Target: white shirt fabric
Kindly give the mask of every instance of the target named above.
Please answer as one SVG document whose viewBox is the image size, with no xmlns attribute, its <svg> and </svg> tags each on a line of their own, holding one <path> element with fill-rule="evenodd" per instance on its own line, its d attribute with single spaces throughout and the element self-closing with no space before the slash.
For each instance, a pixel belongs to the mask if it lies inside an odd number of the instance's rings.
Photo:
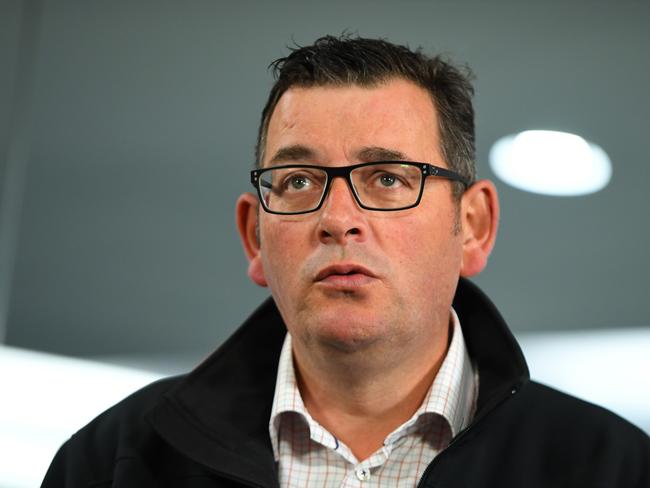
<svg viewBox="0 0 650 488">
<path fill-rule="evenodd" d="M 451 309 L 452 338 L 443 363 L 421 405 L 410 419 L 387 436 L 382 447 L 365 460 L 359 461 L 348 447 L 313 419 L 305 407 L 297 385 L 291 349 L 291 336 L 287 333 L 280 356 L 275 393 L 269 426 L 271 441 L 275 458 L 278 463 L 279 480 L 281 488 L 330 487 L 387 488 L 416 486 L 429 463 L 463 429 L 470 423 L 475 411 L 478 392 L 478 376 L 470 361 L 457 314 Z"/>
</svg>

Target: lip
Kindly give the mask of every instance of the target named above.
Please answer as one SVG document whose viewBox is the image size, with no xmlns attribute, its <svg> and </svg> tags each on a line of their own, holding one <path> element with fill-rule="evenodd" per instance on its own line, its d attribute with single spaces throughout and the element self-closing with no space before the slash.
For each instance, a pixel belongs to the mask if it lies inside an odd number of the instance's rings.
<svg viewBox="0 0 650 488">
<path fill-rule="evenodd" d="M 353 263 L 346 263 L 327 266 L 318 272 L 314 280 L 315 282 L 330 286 L 341 287 L 356 287 L 364 285 L 378 277 L 370 270 L 360 265 Z"/>
</svg>

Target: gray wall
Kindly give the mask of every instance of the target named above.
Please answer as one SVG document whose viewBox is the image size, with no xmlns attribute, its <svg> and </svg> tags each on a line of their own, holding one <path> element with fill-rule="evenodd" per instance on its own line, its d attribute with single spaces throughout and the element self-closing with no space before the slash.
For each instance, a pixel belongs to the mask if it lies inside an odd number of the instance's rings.
<svg viewBox="0 0 650 488">
<path fill-rule="evenodd" d="M 224 339 L 267 294 L 247 281 L 245 261 L 234 228 L 234 201 L 246 189 L 259 113 L 272 79 L 265 67 L 293 42 L 306 43 L 323 34 L 350 30 L 449 54 L 475 69 L 479 174 L 490 178 L 486 154 L 492 142 L 505 134 L 529 128 L 555 128 L 579 133 L 607 149 L 614 163 L 614 179 L 602 193 L 580 198 L 552 198 L 530 195 L 498 183 L 503 206 L 500 238 L 488 270 L 478 279 L 517 331 L 649 325 L 647 277 L 650 271 L 648 218 L 650 169 L 646 134 L 650 123 L 650 55 L 650 3 L 638 1 L 608 2 L 357 2 L 95 2 L 70 0 L 44 2 L 35 59 L 32 143 L 24 194 L 14 272 L 3 266 L 0 275 L 12 281 L 6 342 L 13 345 L 80 355 L 197 351 L 202 355 Z M 10 1 L 2 14 L 0 57 L 9 64 L 17 50 L 16 35 L 2 27 L 18 16 Z M 6 103 L 11 87 L 2 76 L 0 101 Z M 5 113 L 2 109 L 1 136 L 8 134 Z"/>
<path fill-rule="evenodd" d="M 0 341 L 4 341 L 6 335 L 13 273 L 20 224 L 21 208 L 25 174 L 29 156 L 30 140 L 31 90 L 34 77 L 33 71 L 36 43 L 38 35 L 39 3 L 35 1 L 21 3 L 17 0 L 11 0 L 0 4 L 0 98 Z"/>
</svg>

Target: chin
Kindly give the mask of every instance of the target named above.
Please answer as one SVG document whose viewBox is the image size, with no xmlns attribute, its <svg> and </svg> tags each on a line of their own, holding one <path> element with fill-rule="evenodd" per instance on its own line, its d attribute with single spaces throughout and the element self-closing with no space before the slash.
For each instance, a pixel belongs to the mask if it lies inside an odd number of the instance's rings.
<svg viewBox="0 0 650 488">
<path fill-rule="evenodd" d="M 370 349 L 374 345 L 379 342 L 379 338 L 375 336 L 358 334 L 358 335 L 349 334 L 344 336 L 327 335 L 319 336 L 318 341 L 322 347 L 344 353 L 349 354 Z"/>
<path fill-rule="evenodd" d="M 381 325 L 384 321 L 376 317 L 365 317 L 341 311 L 333 314 L 328 313 L 323 317 L 312 316 L 309 320 L 304 323 L 312 342 L 326 348 L 348 353 L 365 350 L 377 344 L 386 336 L 387 332 Z"/>
<path fill-rule="evenodd" d="M 294 327 L 289 327 L 293 335 L 300 334 L 307 343 L 314 347 L 350 352 L 366 349 L 380 342 L 394 332 L 395 317 L 386 316 L 385 300 L 378 300 L 372 293 L 344 290 L 328 290 L 324 293 L 320 290 L 303 302 L 305 306 L 298 310 L 291 321 Z"/>
</svg>

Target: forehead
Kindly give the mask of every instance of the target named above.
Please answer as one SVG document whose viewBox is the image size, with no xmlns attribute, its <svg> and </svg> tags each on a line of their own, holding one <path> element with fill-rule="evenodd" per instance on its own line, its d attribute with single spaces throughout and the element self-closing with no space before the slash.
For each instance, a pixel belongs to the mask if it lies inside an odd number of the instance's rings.
<svg viewBox="0 0 650 488">
<path fill-rule="evenodd" d="M 438 122 L 433 100 L 427 91 L 411 82 L 400 79 L 394 79 L 373 87 L 345 86 L 293 87 L 283 94 L 273 112 L 269 124 L 263 163 L 267 163 L 278 153 L 289 147 L 300 146 L 310 149 L 312 158 L 323 164 L 333 161 L 339 161 L 343 164 L 357 160 L 361 151 L 370 147 L 382 148 L 403 154 L 409 159 L 431 162 L 439 161 Z"/>
</svg>

